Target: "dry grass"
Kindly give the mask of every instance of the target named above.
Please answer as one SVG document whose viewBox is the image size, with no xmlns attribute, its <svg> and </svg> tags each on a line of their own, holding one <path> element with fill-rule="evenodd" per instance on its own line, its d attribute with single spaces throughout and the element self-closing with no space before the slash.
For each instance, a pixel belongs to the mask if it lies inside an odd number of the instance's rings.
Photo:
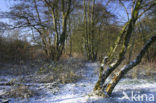
<svg viewBox="0 0 156 103">
<path fill-rule="evenodd" d="M 82 72 L 85 66 L 85 62 L 81 60 L 70 59 L 68 60 L 64 60 L 56 63 L 46 64 L 42 67 L 40 69 L 38 73 L 40 75 L 45 75 L 43 74 L 47 75 L 45 76 L 37 82 L 51 82 L 58 81 L 63 84 L 68 83 L 75 82 L 81 79 L 82 77 Z"/>
<path fill-rule="evenodd" d="M 141 78 L 139 79 L 143 78 L 141 79 L 146 78 L 155 78 L 156 72 L 156 67 L 155 62 L 143 62 L 145 63 L 141 63 L 132 69 L 126 76 L 133 78 Z"/>
<path fill-rule="evenodd" d="M 71 58 L 67 60 L 63 60 L 56 63 L 52 62 L 50 63 L 46 63 L 41 66 L 35 74 L 26 76 L 23 78 L 21 78 L 21 81 L 24 82 L 28 82 L 43 83 L 47 83 L 58 82 L 63 84 L 68 83 L 75 82 L 83 78 L 82 74 L 85 69 L 85 61 L 78 59 Z"/>
<path fill-rule="evenodd" d="M 82 75 L 79 75 L 75 73 L 72 71 L 70 72 L 60 74 L 60 76 L 59 76 L 61 81 L 60 81 L 62 84 L 75 82 L 81 79 L 82 77 Z"/>
<path fill-rule="evenodd" d="M 22 85 L 18 86 L 16 86 L 12 87 L 12 88 L 9 92 L 8 90 L 7 96 L 14 98 L 23 98 L 21 99 L 25 98 L 28 98 L 34 96 L 35 92 L 31 90 L 28 86 Z"/>
</svg>

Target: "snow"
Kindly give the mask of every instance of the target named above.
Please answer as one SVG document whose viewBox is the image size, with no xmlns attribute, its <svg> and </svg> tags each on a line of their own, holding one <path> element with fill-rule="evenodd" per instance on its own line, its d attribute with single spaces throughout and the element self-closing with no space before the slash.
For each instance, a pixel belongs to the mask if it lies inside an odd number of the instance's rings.
<svg viewBox="0 0 156 103">
<path fill-rule="evenodd" d="M 114 91 L 118 91 L 121 90 L 119 91 L 123 90 L 132 89 L 132 90 L 141 89 L 145 89 L 143 88 L 148 89 L 150 90 L 148 91 L 156 92 L 156 82 L 152 81 L 149 81 L 141 79 L 137 80 L 139 79 L 132 79 L 134 80 L 130 79 L 123 79 L 125 80 L 121 80 L 119 84 L 119 85 L 116 86 Z M 128 80 L 130 83 L 127 83 Z M 126 82 L 125 84 L 123 83 Z M 124 89 L 123 87 L 124 85 Z"/>
<path fill-rule="evenodd" d="M 151 80 L 151 81 L 140 79 L 122 79 L 119 83 L 115 88 L 113 92 L 113 96 L 112 97 L 103 99 L 102 97 L 94 96 L 96 95 L 91 95 L 93 91 L 94 86 L 98 79 L 98 74 L 97 72 L 99 68 L 99 65 L 96 63 L 87 63 L 86 65 L 86 69 L 84 75 L 83 74 L 84 78 L 83 79 L 75 83 L 61 84 L 59 90 L 56 87 L 55 92 L 55 93 L 49 89 L 47 89 L 51 87 L 52 83 L 42 84 L 34 84 L 28 83 L 28 85 L 33 85 L 34 87 L 35 88 L 40 91 L 41 94 L 44 94 L 41 96 L 35 96 L 28 99 L 18 100 L 19 99 L 14 99 L 12 98 L 10 103 L 94 103 L 92 102 L 97 103 L 126 103 L 131 101 L 126 100 L 122 100 L 123 92 L 124 91 L 125 93 L 133 91 L 140 91 L 146 93 L 153 93 L 156 97 L 156 82 Z M 5 91 L 0 89 L 0 96 L 3 92 Z"/>
<path fill-rule="evenodd" d="M 36 100 L 34 97 L 31 101 L 31 103 L 86 103 L 87 101 L 88 94 L 92 92 L 94 86 L 98 78 L 97 74 L 96 76 L 95 73 L 97 68 L 98 70 L 98 64 L 96 63 L 89 63 L 85 65 L 87 66 L 87 69 L 85 75 L 84 74 L 85 78 L 84 79 L 76 83 L 71 83 L 64 85 L 62 85 L 62 89 L 61 87 L 59 91 L 57 94 L 52 94 L 49 92 L 46 97 L 39 99 Z"/>
</svg>

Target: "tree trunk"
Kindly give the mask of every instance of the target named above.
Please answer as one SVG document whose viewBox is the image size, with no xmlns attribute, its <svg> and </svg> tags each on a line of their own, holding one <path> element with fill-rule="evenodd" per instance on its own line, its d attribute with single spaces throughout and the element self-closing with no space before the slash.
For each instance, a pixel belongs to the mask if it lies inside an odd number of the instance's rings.
<svg viewBox="0 0 156 103">
<path fill-rule="evenodd" d="M 110 54 L 108 58 L 109 61 L 108 65 L 108 69 L 107 66 L 105 71 L 102 71 L 102 75 L 103 76 L 99 77 L 99 79 L 94 88 L 94 91 L 98 90 L 99 91 L 103 91 L 101 90 L 105 87 L 104 85 L 105 81 L 110 74 L 120 65 L 125 57 L 124 57 L 127 50 L 127 46 L 128 47 L 132 32 L 134 29 L 135 23 L 138 18 L 137 19 L 139 12 L 139 11 L 141 4 L 142 0 L 137 0 L 134 10 L 133 10 L 131 19 L 127 22 L 123 28 L 123 30 L 120 35 L 115 44 L 115 50 L 111 48 L 110 51 L 111 54 Z M 116 49 L 118 46 L 123 36 L 124 36 L 123 41 L 124 41 L 122 45 L 121 51 L 119 53 L 117 60 L 115 62 L 111 63 L 112 61 L 112 55 L 115 53 Z"/>
<path fill-rule="evenodd" d="M 128 64 L 126 65 L 122 68 L 121 69 L 112 79 L 112 80 L 107 86 L 105 89 L 105 90 L 109 96 L 110 95 L 111 95 L 112 92 L 115 87 L 122 77 L 130 70 L 141 62 L 142 58 L 143 57 L 145 53 L 151 45 L 153 43 L 156 41 L 156 35 L 155 35 L 151 37 L 144 46 L 140 52 L 137 56 L 136 59 L 135 59 Z"/>
<path fill-rule="evenodd" d="M 95 36 L 95 32 L 94 28 L 95 30 L 94 18 L 95 14 L 94 13 L 95 9 L 94 11 L 95 7 L 95 0 L 92 1 L 92 7 L 90 12 L 90 0 L 88 0 L 88 5 L 85 0 L 84 1 L 84 19 L 85 31 L 84 29 L 85 34 L 84 38 L 85 44 L 85 52 L 86 50 L 88 60 L 95 61 L 97 57 L 97 50 L 95 48 L 95 39 L 94 34 Z"/>
<path fill-rule="evenodd" d="M 54 39 L 54 45 L 52 45 L 51 53 L 52 57 L 51 59 L 55 61 L 58 61 L 60 58 L 62 54 L 65 47 L 63 46 L 65 46 L 65 42 L 67 38 L 67 21 L 71 12 L 71 8 L 72 4 L 70 3 L 73 1 L 69 0 L 68 0 L 68 4 L 69 5 L 65 6 L 66 4 L 64 0 L 61 0 L 61 16 L 59 17 L 57 13 L 59 12 L 59 8 L 56 8 L 52 5 L 51 4 L 49 0 L 44 0 L 46 4 L 51 11 L 51 15 L 53 22 L 53 26 L 55 34 Z M 56 4 L 55 6 L 57 7 L 59 2 L 57 1 L 56 0 Z M 61 21 L 61 26 L 62 28 L 60 29 L 59 21 Z"/>
</svg>

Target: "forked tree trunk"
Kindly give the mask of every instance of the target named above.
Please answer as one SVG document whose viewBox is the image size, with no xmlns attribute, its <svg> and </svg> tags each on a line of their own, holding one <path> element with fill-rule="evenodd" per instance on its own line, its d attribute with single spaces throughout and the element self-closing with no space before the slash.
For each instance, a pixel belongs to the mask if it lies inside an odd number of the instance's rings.
<svg viewBox="0 0 156 103">
<path fill-rule="evenodd" d="M 57 9 L 59 3 L 60 2 L 56 0 L 54 4 L 55 4 L 55 6 L 52 5 L 50 0 L 44 0 L 44 1 L 51 13 L 51 18 L 53 21 L 53 26 L 55 34 L 54 39 L 54 45 L 51 45 L 52 49 L 51 47 L 51 54 L 50 52 L 51 58 L 52 60 L 57 61 L 59 60 L 63 53 L 63 51 L 65 47 L 65 43 L 68 35 L 67 34 L 67 21 L 69 18 L 69 16 L 72 10 L 71 11 L 72 2 L 73 1 L 69 0 L 68 1 L 67 3 L 69 4 L 64 3 L 67 1 L 61 0 L 61 10 L 60 12 L 58 7 Z M 59 12 L 63 15 L 59 16 L 57 15 L 58 11 Z M 61 30 L 60 28 L 60 24 L 57 22 L 61 21 Z M 66 4 L 67 6 L 67 7 L 65 6 Z M 56 9 L 55 7 L 56 6 Z"/>
<path fill-rule="evenodd" d="M 121 33 L 117 39 L 115 43 L 114 47 L 111 47 L 110 52 L 112 54 L 107 55 L 109 56 L 108 59 L 110 63 L 108 64 L 108 68 L 105 69 L 107 71 L 104 71 L 104 69 L 103 70 L 100 74 L 102 75 L 100 76 L 98 81 L 95 86 L 94 91 L 99 90 L 97 91 L 101 91 L 104 86 L 103 86 L 105 82 L 105 81 L 110 74 L 121 64 L 123 60 L 126 53 L 127 49 L 132 33 L 133 29 L 134 31 L 135 24 L 138 18 L 137 18 L 138 16 L 140 7 L 142 0 L 138 0 L 136 3 L 134 10 L 132 11 L 132 15 L 131 19 L 127 22 L 123 28 L 123 31 L 122 29 Z M 112 63 L 111 64 L 113 56 L 113 55 L 116 51 L 117 47 L 119 46 L 120 42 L 123 39 L 124 42 L 123 42 L 121 50 L 116 61 Z M 104 68 L 104 67 L 100 67 L 102 68 Z M 103 62 L 102 64 L 104 65 Z"/>
<path fill-rule="evenodd" d="M 146 43 L 140 52 L 137 56 L 136 59 L 135 59 L 128 64 L 126 65 L 122 68 L 121 69 L 112 79 L 112 80 L 107 86 L 105 89 L 106 93 L 109 95 L 111 95 L 112 92 L 115 87 L 122 77 L 130 70 L 141 62 L 143 55 L 144 57 L 145 51 L 146 53 L 148 49 L 151 45 L 153 43 L 156 41 L 156 35 L 155 35 L 151 37 Z"/>
<path fill-rule="evenodd" d="M 155 35 L 151 37 L 146 43 L 140 52 L 137 56 L 136 59 L 135 59 L 127 64 L 121 68 L 119 72 L 115 74 L 109 83 L 105 83 L 105 85 L 103 84 L 100 90 L 99 87 L 97 91 L 96 89 L 96 94 L 101 96 L 106 97 L 110 96 L 113 90 L 117 84 L 124 75 L 130 70 L 141 62 L 141 60 L 145 53 L 151 45 L 152 43 L 156 42 L 156 35 Z M 99 77 L 100 78 L 102 78 L 103 68 L 104 64 L 107 62 L 107 58 L 104 58 L 101 64 L 100 72 Z M 102 82 L 97 81 L 100 83 Z M 96 85 L 97 87 L 97 84 Z"/>
<path fill-rule="evenodd" d="M 99 75 L 99 79 L 96 84 L 94 88 L 94 90 L 97 94 L 98 95 L 103 96 L 107 96 L 111 94 L 114 88 L 119 81 L 123 76 L 125 74 L 131 69 L 138 64 L 139 64 L 143 56 L 149 47 L 155 40 L 156 36 L 153 36 L 146 44 L 139 54 L 136 59 L 131 62 L 124 67 L 113 77 L 111 82 L 110 83 L 106 83 L 106 80 L 123 61 L 124 57 L 125 59 L 125 54 L 126 54 L 129 43 L 132 33 L 133 29 L 134 31 L 135 24 L 138 18 L 142 16 L 144 12 L 145 13 L 148 10 L 154 5 L 156 5 L 156 4 L 154 1 L 148 8 L 148 9 L 141 13 L 139 13 L 140 9 L 142 8 L 141 4 L 143 0 L 136 0 L 133 6 L 132 7 L 131 19 L 126 23 L 122 30 L 113 47 L 111 47 L 110 52 L 109 51 L 107 62 L 105 58 L 103 61 L 102 61 Z M 113 62 L 114 55 L 121 42 L 122 39 L 123 41 L 123 42 L 121 46 L 121 50 L 118 54 L 118 56 L 115 62 Z M 103 66 L 106 65 L 108 66 Z"/>
</svg>

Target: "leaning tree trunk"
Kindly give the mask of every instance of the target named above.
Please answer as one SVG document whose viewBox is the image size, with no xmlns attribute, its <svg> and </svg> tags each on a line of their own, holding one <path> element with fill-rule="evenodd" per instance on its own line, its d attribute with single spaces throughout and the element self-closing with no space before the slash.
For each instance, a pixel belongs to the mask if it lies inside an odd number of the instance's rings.
<svg viewBox="0 0 156 103">
<path fill-rule="evenodd" d="M 136 0 L 133 5 L 132 8 L 132 14 L 131 19 L 127 22 L 123 28 L 122 32 L 121 33 L 117 39 L 115 43 L 114 47 L 111 48 L 109 52 L 110 53 L 107 58 L 107 61 L 105 57 L 103 61 L 101 64 L 100 72 L 99 75 L 99 79 L 96 84 L 94 88 L 94 90 L 97 94 L 98 95 L 103 96 L 107 96 L 111 94 L 114 88 L 119 81 L 123 76 L 125 74 L 131 69 L 138 64 L 139 64 L 143 56 L 149 47 L 155 40 L 156 36 L 153 36 L 146 44 L 140 53 L 135 60 L 134 60 L 121 69 L 119 73 L 113 77 L 111 82 L 110 83 L 106 83 L 106 80 L 123 61 L 124 57 L 125 59 L 125 54 L 126 54 L 129 43 L 132 33 L 133 29 L 134 31 L 135 24 L 138 18 L 139 18 L 147 11 L 156 4 L 156 2 L 154 2 L 145 10 L 141 13 L 139 13 L 140 9 L 142 9 L 142 8 L 141 4 L 143 0 Z M 115 62 L 112 63 L 114 57 L 113 56 L 115 53 L 121 42 L 122 39 L 123 41 L 123 42 L 121 46 L 121 50 L 118 54 L 118 56 Z M 103 66 L 106 65 L 108 66 Z M 103 68 L 105 67 L 106 69 Z"/>
<path fill-rule="evenodd" d="M 146 43 L 140 52 L 137 56 L 136 59 L 135 59 L 128 64 L 126 65 L 122 68 L 121 69 L 112 79 L 110 83 L 109 83 L 105 89 L 105 93 L 108 93 L 106 94 L 111 95 L 112 92 L 115 87 L 120 80 L 127 72 L 140 63 L 143 56 L 144 56 L 145 52 L 147 52 L 148 49 L 151 45 L 153 43 L 156 41 L 156 35 L 155 35 L 151 37 Z"/>
<path fill-rule="evenodd" d="M 96 84 L 94 88 L 94 91 L 98 91 L 96 90 L 101 91 L 103 88 L 104 86 L 105 88 L 104 84 L 108 76 L 121 64 L 123 60 L 126 53 L 127 49 L 132 33 L 132 32 L 134 29 L 135 24 L 138 18 L 139 10 L 141 5 L 141 1 L 143 0 L 138 0 L 136 3 L 135 7 L 132 12 L 132 16 L 130 20 L 127 22 L 123 28 L 123 29 L 121 33 L 117 39 L 115 43 L 115 46 L 113 47 L 111 47 L 110 52 L 111 54 L 108 55 L 108 57 L 109 55 L 108 60 L 110 63 L 108 63 L 108 69 L 107 67 L 105 72 L 104 69 L 101 70 L 103 71 L 100 71 L 99 79 Z M 113 55 L 116 51 L 117 47 L 119 46 L 120 42 L 123 38 L 124 41 L 122 45 L 122 47 L 117 59 L 114 63 L 111 63 L 112 61 Z M 102 67 L 100 68 L 105 68 L 103 67 Z M 104 65 L 103 62 L 102 64 Z"/>
</svg>

